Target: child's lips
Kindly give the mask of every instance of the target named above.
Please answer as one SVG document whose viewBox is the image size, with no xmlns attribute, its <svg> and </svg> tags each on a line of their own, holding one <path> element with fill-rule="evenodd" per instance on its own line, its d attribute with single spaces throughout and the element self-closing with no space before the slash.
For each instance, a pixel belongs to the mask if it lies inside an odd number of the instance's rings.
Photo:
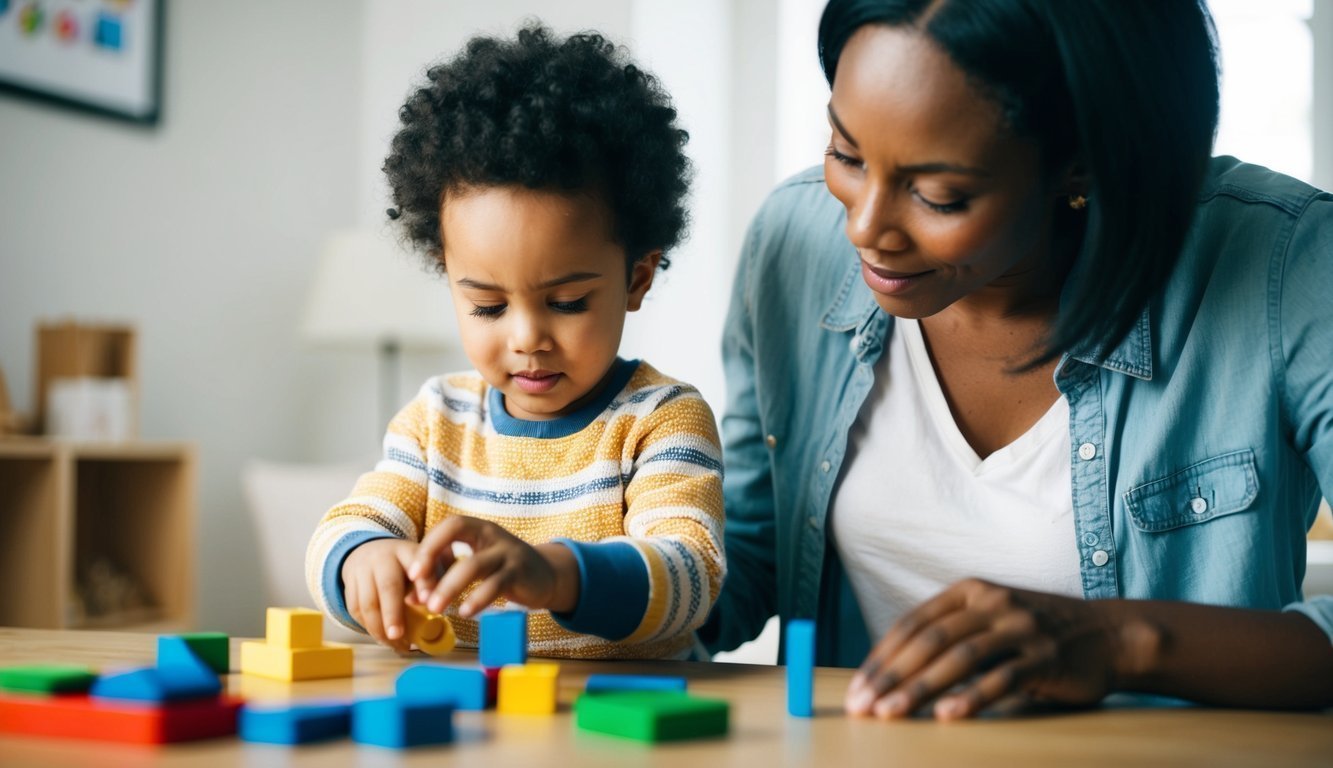
<svg viewBox="0 0 1333 768">
<path fill-rule="evenodd" d="M 556 371 L 538 370 L 520 371 L 511 375 L 520 389 L 527 393 L 536 394 L 548 391 L 557 384 L 562 375 Z"/>
</svg>

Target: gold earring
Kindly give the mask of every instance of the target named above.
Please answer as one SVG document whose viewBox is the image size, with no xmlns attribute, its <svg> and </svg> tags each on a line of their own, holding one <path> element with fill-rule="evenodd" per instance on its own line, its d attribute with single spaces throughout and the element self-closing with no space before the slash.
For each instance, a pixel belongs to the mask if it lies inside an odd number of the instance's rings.
<svg viewBox="0 0 1333 768">
<path fill-rule="evenodd" d="M 1086 196 L 1082 195 L 1071 195 L 1068 199 L 1068 204 L 1071 209 L 1080 210 L 1086 208 L 1087 202 Z"/>
</svg>

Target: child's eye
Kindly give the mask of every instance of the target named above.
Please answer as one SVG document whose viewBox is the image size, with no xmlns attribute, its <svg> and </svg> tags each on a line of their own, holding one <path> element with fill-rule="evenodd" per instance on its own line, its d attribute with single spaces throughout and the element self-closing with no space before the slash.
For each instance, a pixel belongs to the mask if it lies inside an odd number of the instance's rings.
<svg viewBox="0 0 1333 768">
<path fill-rule="evenodd" d="M 553 310 L 557 312 L 569 314 L 574 314 L 583 312 L 587 310 L 586 297 L 570 301 L 558 302 L 551 302 L 550 305 Z"/>
<path fill-rule="evenodd" d="M 470 314 L 475 317 L 484 318 L 494 318 L 499 316 L 505 310 L 506 304 L 496 304 L 494 305 L 475 305 Z"/>
</svg>

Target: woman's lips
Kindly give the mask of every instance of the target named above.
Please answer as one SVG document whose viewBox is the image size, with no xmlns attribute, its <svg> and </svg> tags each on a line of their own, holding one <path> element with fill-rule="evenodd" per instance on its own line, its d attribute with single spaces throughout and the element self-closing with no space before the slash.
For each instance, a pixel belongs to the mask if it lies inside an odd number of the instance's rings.
<svg viewBox="0 0 1333 768">
<path fill-rule="evenodd" d="M 520 389 L 527 393 L 534 394 L 542 393 L 551 390 L 563 375 L 557 372 L 542 370 L 516 372 L 512 375 L 514 380 Z"/>
<path fill-rule="evenodd" d="M 862 260 L 862 276 L 867 285 L 877 293 L 891 295 L 902 293 L 912 288 L 933 272 L 933 270 L 913 273 L 905 273 L 874 267 Z"/>
</svg>

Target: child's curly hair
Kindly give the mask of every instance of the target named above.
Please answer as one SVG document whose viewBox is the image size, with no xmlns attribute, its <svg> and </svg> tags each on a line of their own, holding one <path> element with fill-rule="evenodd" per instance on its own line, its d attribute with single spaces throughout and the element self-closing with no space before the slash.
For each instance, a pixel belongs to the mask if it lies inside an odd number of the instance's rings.
<svg viewBox="0 0 1333 768">
<path fill-rule="evenodd" d="M 480 36 L 470 40 L 462 54 L 427 71 L 428 83 L 414 92 L 398 112 L 402 123 L 383 166 L 396 208 L 388 216 L 400 220 L 409 241 L 443 271 L 440 213 L 446 192 L 474 187 L 513 185 L 564 192 L 592 190 L 605 198 L 613 218 L 615 236 L 631 264 L 656 249 L 666 251 L 681 241 L 688 221 L 684 203 L 692 170 L 683 149 L 689 135 L 675 124 L 677 114 L 657 79 L 628 61 L 622 50 L 597 33 L 582 33 L 559 41 L 547 27 L 533 21 L 522 28 L 514 40 Z"/>
</svg>

